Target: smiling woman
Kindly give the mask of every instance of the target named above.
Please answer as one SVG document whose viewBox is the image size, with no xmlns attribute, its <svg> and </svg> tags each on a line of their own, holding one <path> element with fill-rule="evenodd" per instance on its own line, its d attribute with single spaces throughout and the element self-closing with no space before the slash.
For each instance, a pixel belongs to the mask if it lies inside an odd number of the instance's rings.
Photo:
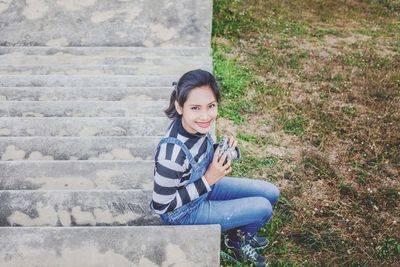
<svg viewBox="0 0 400 267">
<path fill-rule="evenodd" d="M 183 108 L 175 99 L 175 107 L 178 113 L 178 114 L 182 116 L 182 125 L 189 133 L 196 134 L 197 132 L 205 134 L 209 132 L 211 127 L 212 122 L 216 119 L 217 115 L 217 109 L 218 101 L 214 95 L 213 91 L 209 85 L 205 85 L 196 88 L 191 91 L 189 96 L 185 103 L 184 102 Z"/>
<path fill-rule="evenodd" d="M 170 105 L 165 111 L 166 115 L 173 120 L 165 136 L 158 144 L 155 157 L 154 184 L 153 195 L 150 206 L 159 215 L 166 224 L 181 225 L 206 224 L 220 224 L 223 231 L 227 232 L 228 238 L 224 244 L 233 251 L 233 257 L 239 260 L 253 261 L 256 266 L 267 266 L 267 260 L 256 252 L 255 248 L 265 247 L 269 242 L 265 237 L 257 237 L 256 233 L 272 217 L 272 207 L 278 201 L 279 191 L 273 184 L 264 181 L 245 178 L 237 178 L 225 176 L 231 172 L 231 160 L 227 158 L 226 152 L 219 158 L 217 148 L 215 152 L 213 148 L 214 141 L 209 133 L 212 123 L 217 117 L 220 98 L 218 85 L 213 75 L 207 71 L 199 70 L 194 70 L 183 74 L 171 96 Z M 229 147 L 236 147 L 237 143 L 234 137 L 229 137 Z"/>
</svg>

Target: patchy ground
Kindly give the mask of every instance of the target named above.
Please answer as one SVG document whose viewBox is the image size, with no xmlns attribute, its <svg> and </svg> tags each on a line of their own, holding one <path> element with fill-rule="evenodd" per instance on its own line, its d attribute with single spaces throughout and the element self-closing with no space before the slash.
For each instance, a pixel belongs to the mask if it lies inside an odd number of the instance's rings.
<svg viewBox="0 0 400 267">
<path fill-rule="evenodd" d="M 273 245 L 263 252 L 274 266 L 395 266 L 400 259 L 400 184 L 400 2 L 380 0 L 350 1 L 218 1 L 214 2 L 214 70 L 220 81 L 223 93 L 223 101 L 217 126 L 217 135 L 235 134 L 243 153 L 243 160 L 235 164 L 232 175 L 270 180 L 279 185 L 282 191 L 282 197 L 272 222 L 261 232 L 270 237 Z"/>
</svg>

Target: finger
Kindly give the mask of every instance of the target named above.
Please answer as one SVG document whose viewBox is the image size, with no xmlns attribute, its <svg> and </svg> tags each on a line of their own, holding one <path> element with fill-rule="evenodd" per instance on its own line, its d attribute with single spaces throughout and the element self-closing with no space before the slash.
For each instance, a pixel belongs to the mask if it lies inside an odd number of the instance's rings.
<svg viewBox="0 0 400 267">
<path fill-rule="evenodd" d="M 231 172 L 232 171 L 232 167 L 228 168 L 230 169 L 225 170 L 225 172 L 223 173 L 227 174 Z"/>
<path fill-rule="evenodd" d="M 213 160 L 214 163 L 217 163 L 218 162 L 218 158 L 219 148 L 218 146 L 215 150 Z"/>
<path fill-rule="evenodd" d="M 226 159 L 228 155 L 228 153 L 227 152 L 223 153 L 223 154 L 219 160 L 218 163 L 222 164 L 220 165 L 222 166 Z"/>
<path fill-rule="evenodd" d="M 234 143 L 235 140 L 233 136 L 230 136 L 229 139 L 229 147 L 232 147 Z"/>
<path fill-rule="evenodd" d="M 236 139 L 233 145 L 233 147 L 237 147 L 238 143 Z"/>
<path fill-rule="evenodd" d="M 227 161 L 222 167 L 225 169 L 229 168 L 231 166 L 232 162 L 229 158 Z"/>
</svg>

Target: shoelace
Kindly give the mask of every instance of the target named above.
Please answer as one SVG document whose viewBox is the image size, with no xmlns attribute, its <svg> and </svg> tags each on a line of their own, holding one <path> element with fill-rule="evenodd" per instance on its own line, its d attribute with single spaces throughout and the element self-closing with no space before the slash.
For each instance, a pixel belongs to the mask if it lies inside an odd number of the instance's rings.
<svg viewBox="0 0 400 267">
<path fill-rule="evenodd" d="M 241 249 L 248 258 L 256 260 L 256 256 L 258 255 L 254 248 L 249 244 L 245 245 L 241 248 Z"/>
</svg>

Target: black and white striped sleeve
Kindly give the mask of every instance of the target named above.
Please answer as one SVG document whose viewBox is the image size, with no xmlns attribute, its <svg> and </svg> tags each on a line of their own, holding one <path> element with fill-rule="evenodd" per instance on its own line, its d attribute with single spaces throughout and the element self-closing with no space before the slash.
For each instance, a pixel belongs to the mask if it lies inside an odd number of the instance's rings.
<svg viewBox="0 0 400 267">
<path fill-rule="evenodd" d="M 180 164 L 172 160 L 166 159 L 159 154 L 160 158 L 156 160 L 155 164 L 154 185 L 152 200 L 152 205 L 155 212 L 161 214 L 175 209 L 193 200 L 210 191 L 211 191 L 211 188 L 206 180 L 204 176 L 193 183 L 181 185 L 180 183 L 186 169 L 184 164 Z"/>
</svg>

